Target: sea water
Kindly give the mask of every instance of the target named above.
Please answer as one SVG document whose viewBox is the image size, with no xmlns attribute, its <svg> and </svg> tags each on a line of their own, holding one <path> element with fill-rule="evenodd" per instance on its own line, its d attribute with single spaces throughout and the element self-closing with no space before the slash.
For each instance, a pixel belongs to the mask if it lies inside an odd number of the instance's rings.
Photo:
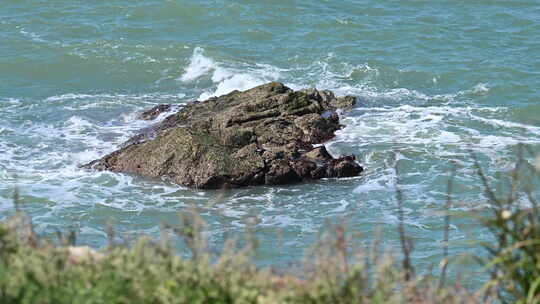
<svg viewBox="0 0 540 304">
<path fill-rule="evenodd" d="M 491 236 L 474 218 L 466 216 L 488 208 L 479 178 L 475 174 L 471 151 L 490 176 L 511 171 L 518 143 L 525 143 L 537 151 L 540 146 L 540 6 L 537 1 L 474 0 L 470 1 L 247 1 L 173 1 L 153 0 L 131 1 L 3 0 L 0 9 L 0 219 L 13 214 L 13 189 L 20 189 L 23 210 L 32 216 L 38 232 L 45 234 L 75 229 L 79 243 L 99 247 L 107 245 L 107 225 L 114 226 L 118 240 L 131 241 L 141 235 L 160 236 L 162 223 L 178 224 L 178 214 L 196 205 L 208 224 L 205 232 L 212 246 L 219 247 L 225 238 L 241 235 L 249 224 L 260 244 L 255 260 L 259 265 L 285 266 L 298 263 L 323 231 L 333 224 L 343 223 L 352 231 L 360 231 L 366 244 L 378 237 L 389 248 L 399 252 L 398 205 L 395 199 L 396 183 L 404 194 L 404 223 L 407 234 L 415 241 L 414 262 L 423 273 L 437 267 L 442 255 L 447 181 L 454 162 L 456 169 L 452 212 L 462 214 L 451 219 L 450 255 L 483 255 L 480 242 L 490 242 Z M 150 123 L 137 120 L 137 114 L 159 103 L 183 104 L 253 87 L 271 81 L 280 81 L 294 89 L 314 87 L 358 97 L 356 108 L 340 114 L 344 127 L 326 146 L 334 156 L 354 153 L 367 170 L 358 178 L 332 179 L 280 187 L 256 187 L 223 191 L 204 191 L 184 188 L 170 183 L 123 174 L 82 170 L 79 166 L 117 149 L 121 143 Z"/>
</svg>

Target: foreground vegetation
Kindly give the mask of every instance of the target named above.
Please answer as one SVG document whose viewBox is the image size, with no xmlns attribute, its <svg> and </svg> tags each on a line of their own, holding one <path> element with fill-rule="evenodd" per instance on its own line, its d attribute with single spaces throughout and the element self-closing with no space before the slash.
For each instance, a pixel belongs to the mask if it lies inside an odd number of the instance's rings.
<svg viewBox="0 0 540 304">
<path fill-rule="evenodd" d="M 13 225 L 26 225 L 27 218 L 20 214 L 10 220 L 10 228 L 4 227 L 0 229 L 0 303 L 401 303 L 405 302 L 432 303 L 447 303 L 474 302 L 476 298 L 463 289 L 456 287 L 442 289 L 432 280 L 417 278 L 406 280 L 403 271 L 391 256 L 373 252 L 361 257 L 356 255 L 357 263 L 349 265 L 344 252 L 345 235 L 337 228 L 333 247 L 321 246 L 317 251 L 318 256 L 310 266 L 302 271 L 301 275 L 277 274 L 269 270 L 259 270 L 249 262 L 250 249 L 236 250 L 232 241 L 217 260 L 212 261 L 211 256 L 201 251 L 196 251 L 192 259 L 181 258 L 170 248 L 142 239 L 132 248 L 112 247 L 99 253 L 83 247 L 55 246 L 42 240 L 35 239 L 26 231 L 19 235 L 12 233 Z M 180 232 L 186 236 L 194 249 L 201 245 L 188 229 Z M 24 243 L 20 237 L 27 238 Z"/>
<path fill-rule="evenodd" d="M 499 302 L 540 303 L 540 211 L 531 182 L 538 178 L 538 171 L 521 156 L 510 177 L 507 190 L 502 194 L 493 190 L 489 180 L 477 164 L 477 170 L 491 205 L 490 215 L 479 218 L 493 233 L 495 242 L 486 247 L 490 257 L 483 265 L 492 275 L 482 288 L 473 292 L 446 278 L 447 258 L 447 247 L 443 248 L 445 256 L 439 277 L 416 274 L 410 259 L 413 244 L 407 237 L 402 223 L 399 227 L 402 251 L 399 256 L 394 256 L 375 244 L 367 248 L 353 248 L 352 236 L 340 225 L 335 226 L 314 248 L 313 254 L 304 267 L 294 271 L 280 272 L 258 268 L 249 261 L 256 242 L 249 238 L 240 245 L 233 240 L 227 241 L 219 256 L 211 254 L 202 235 L 203 223 L 194 211 L 181 215 L 181 226 L 166 228 L 182 238 L 191 251 L 190 258 L 180 257 L 167 242 L 155 242 L 144 238 L 132 247 L 115 246 L 112 242 L 109 247 L 99 252 L 85 247 L 74 247 L 74 235 L 60 235 L 55 241 L 38 237 L 33 231 L 31 219 L 19 211 L 0 225 L 0 303 L 484 303 Z M 396 196 L 400 212 L 399 217 L 403 223 L 403 199 L 401 191 L 397 187 Z M 445 219 L 446 232 L 443 240 L 448 241 L 449 213 Z M 450 193 L 446 205 L 449 211 L 452 204 Z M 453 179 L 449 178 L 449 189 L 451 193 Z"/>
</svg>

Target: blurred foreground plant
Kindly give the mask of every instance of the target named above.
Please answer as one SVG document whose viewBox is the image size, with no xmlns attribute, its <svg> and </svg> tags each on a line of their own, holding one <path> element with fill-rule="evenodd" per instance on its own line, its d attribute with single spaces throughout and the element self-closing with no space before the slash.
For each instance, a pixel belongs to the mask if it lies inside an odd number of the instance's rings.
<svg viewBox="0 0 540 304">
<path fill-rule="evenodd" d="M 490 184 L 489 178 L 481 167 L 477 158 L 473 155 L 477 172 L 482 182 L 490 207 L 491 214 L 481 218 L 482 224 L 491 231 L 495 239 L 493 243 L 487 244 L 486 248 L 491 256 L 487 266 L 491 273 L 491 279 L 485 286 L 487 290 L 493 289 L 498 293 L 500 302 L 533 303 L 540 303 L 540 212 L 538 200 L 538 184 L 540 177 L 538 163 L 530 163 L 523 155 L 527 151 L 531 154 L 529 158 L 534 160 L 535 156 L 527 147 L 520 145 L 518 149 L 518 158 L 509 177 L 499 181 L 503 185 L 497 189 Z"/>
<path fill-rule="evenodd" d="M 240 249 L 234 240 L 228 240 L 222 252 L 214 260 L 205 248 L 202 233 L 203 223 L 196 223 L 200 218 L 189 216 L 182 227 L 176 227 L 175 231 L 192 247 L 193 255 L 191 259 L 180 257 L 170 246 L 153 242 L 148 239 L 140 239 L 133 247 L 111 246 L 99 252 L 86 247 L 77 247 L 66 245 L 56 246 L 52 241 L 37 237 L 27 225 L 32 224 L 22 212 L 0 225 L 0 303 L 479 303 L 476 298 L 458 285 L 442 289 L 429 277 L 416 277 L 406 280 L 402 269 L 390 253 L 384 251 L 376 243 L 370 250 L 353 248 L 352 243 L 353 235 L 347 232 L 344 225 L 335 225 L 315 246 L 311 258 L 307 260 L 305 267 L 280 273 L 267 269 L 259 269 L 250 260 L 252 246 L 248 244 Z"/>
</svg>

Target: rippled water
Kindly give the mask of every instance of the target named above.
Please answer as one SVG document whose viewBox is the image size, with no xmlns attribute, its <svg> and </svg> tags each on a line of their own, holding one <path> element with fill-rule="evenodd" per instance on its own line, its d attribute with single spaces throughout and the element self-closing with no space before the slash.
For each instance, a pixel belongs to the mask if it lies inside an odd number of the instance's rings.
<svg viewBox="0 0 540 304">
<path fill-rule="evenodd" d="M 159 235 L 161 221 L 176 222 L 178 212 L 195 203 L 209 223 L 208 234 L 214 245 L 222 242 L 223 238 L 244 231 L 247 218 L 256 217 L 255 231 L 262 244 L 256 260 L 262 264 L 284 265 L 298 260 L 327 225 L 345 220 L 350 229 L 362 231 L 368 241 L 382 228 L 384 242 L 397 247 L 397 210 L 394 193 L 396 159 L 400 169 L 400 182 L 406 196 L 405 211 L 407 232 L 416 240 L 415 261 L 425 270 L 441 257 L 444 196 L 451 160 L 458 163 L 455 212 L 484 209 L 485 201 L 469 155 L 469 148 L 478 154 L 483 166 L 492 174 L 510 169 L 517 143 L 523 142 L 540 148 L 540 7 L 536 1 L 294 1 L 104 1 L 83 3 L 74 1 L 4 0 L 0 12 L 0 218 L 13 211 L 11 196 L 16 184 L 20 187 L 26 211 L 33 215 L 38 231 L 49 233 L 57 230 L 76 229 L 80 242 L 100 247 L 106 243 L 105 226 L 111 222 L 125 239 L 141 234 Z M 346 126 L 327 146 L 333 154 L 355 153 L 368 171 L 358 179 L 330 180 L 284 187 L 258 187 L 222 192 L 190 190 L 162 182 L 113 173 L 83 171 L 77 166 L 110 152 L 147 123 L 134 119 L 139 112 L 158 103 L 182 103 L 244 89 L 275 79 L 295 89 L 313 87 L 358 96 L 359 104 L 341 117 Z M 455 218 L 451 233 L 451 253 L 479 253 L 475 242 L 489 239 L 489 234 L 470 218 Z"/>
</svg>

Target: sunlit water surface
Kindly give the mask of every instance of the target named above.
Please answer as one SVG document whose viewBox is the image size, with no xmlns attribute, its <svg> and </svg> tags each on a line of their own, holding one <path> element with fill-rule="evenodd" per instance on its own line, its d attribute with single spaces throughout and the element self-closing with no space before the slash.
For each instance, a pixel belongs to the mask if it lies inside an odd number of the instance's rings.
<svg viewBox="0 0 540 304">
<path fill-rule="evenodd" d="M 285 266 L 298 261 L 328 225 L 344 222 L 352 230 L 361 232 L 366 243 L 378 236 L 388 248 L 398 248 L 398 210 L 395 198 L 396 162 L 400 170 L 399 183 L 405 194 L 405 230 L 415 242 L 414 261 L 423 272 L 438 264 L 441 257 L 445 193 L 452 160 L 457 164 L 454 211 L 466 214 L 487 207 L 469 152 L 474 151 L 489 174 L 511 170 L 517 143 L 524 142 L 535 148 L 540 147 L 540 7 L 536 1 L 280 1 L 102 1 L 94 2 L 19 0 L 4 0 L 0 14 L 0 218 L 13 213 L 12 192 L 18 185 L 24 202 L 23 209 L 33 216 L 38 232 L 75 229 L 79 243 L 99 247 L 107 244 L 106 225 L 114 225 L 119 239 L 131 240 L 142 234 L 159 237 L 161 223 L 178 223 L 177 214 L 196 204 L 208 223 L 207 233 L 212 245 L 218 248 L 225 238 L 243 233 L 250 218 L 260 246 L 255 260 L 261 265 Z M 339 95 L 357 95 L 359 105 L 341 116 L 345 126 L 327 146 L 333 155 L 354 153 L 367 170 L 361 177 L 341 180 L 328 180 L 282 187 L 260 187 L 223 191 L 190 190 L 169 183 L 121 174 L 80 170 L 78 166 L 112 151 L 148 123 L 136 120 L 137 113 L 159 103 L 182 103 L 250 88 L 275 79 L 295 89 L 314 87 L 333 90 Z M 450 235 L 450 254 L 483 254 L 477 242 L 490 240 L 490 234 L 472 218 L 453 218 Z M 469 269 L 461 264 L 454 273 Z"/>
</svg>

